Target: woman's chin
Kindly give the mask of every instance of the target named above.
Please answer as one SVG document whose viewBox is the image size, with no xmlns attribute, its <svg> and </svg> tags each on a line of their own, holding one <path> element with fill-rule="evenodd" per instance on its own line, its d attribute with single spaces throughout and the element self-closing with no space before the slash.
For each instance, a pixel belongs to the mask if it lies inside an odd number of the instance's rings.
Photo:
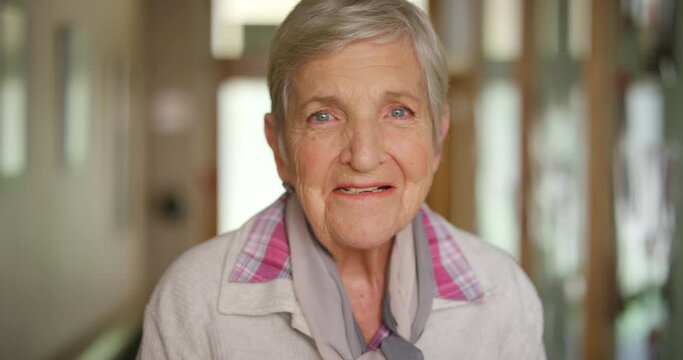
<svg viewBox="0 0 683 360">
<path fill-rule="evenodd" d="M 390 223 L 387 218 L 382 221 L 377 221 L 371 218 L 367 219 L 356 219 L 352 222 L 348 221 L 333 221 L 329 226 L 332 238 L 336 245 L 344 248 L 358 250 L 369 250 L 377 248 L 389 242 L 397 232 L 401 230 L 405 225 L 401 226 L 393 222 Z"/>
</svg>

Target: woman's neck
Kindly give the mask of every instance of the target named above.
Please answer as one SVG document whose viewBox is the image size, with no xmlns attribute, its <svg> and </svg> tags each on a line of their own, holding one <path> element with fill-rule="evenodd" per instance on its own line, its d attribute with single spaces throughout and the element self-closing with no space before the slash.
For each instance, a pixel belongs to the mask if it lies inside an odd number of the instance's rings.
<svg viewBox="0 0 683 360">
<path fill-rule="evenodd" d="M 337 249 L 330 251 L 336 263 L 342 281 L 349 298 L 353 314 L 364 336 L 367 344 L 381 325 L 382 315 L 382 304 L 384 295 L 386 276 L 393 240 L 385 243 L 378 248 L 365 250 L 351 250 L 341 251 Z"/>
<path fill-rule="evenodd" d="M 360 250 L 354 249 L 347 249 L 339 247 L 329 250 L 337 266 L 339 273 L 342 278 L 361 280 L 371 283 L 384 278 L 393 242 L 393 240 L 386 242 L 377 248 Z"/>
</svg>

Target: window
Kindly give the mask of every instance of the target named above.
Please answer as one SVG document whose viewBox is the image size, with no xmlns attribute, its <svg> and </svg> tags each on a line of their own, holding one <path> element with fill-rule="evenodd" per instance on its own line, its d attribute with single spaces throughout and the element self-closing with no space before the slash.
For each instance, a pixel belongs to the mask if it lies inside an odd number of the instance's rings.
<svg viewBox="0 0 683 360">
<path fill-rule="evenodd" d="M 283 191 L 275 166 L 272 153 L 267 144 L 264 133 L 264 114 L 270 110 L 270 101 L 265 78 L 234 78 L 223 83 L 219 89 L 218 158 L 218 215 L 219 233 L 235 229 L 259 211 L 274 201 Z"/>
<path fill-rule="evenodd" d="M 22 173 L 26 167 L 27 117 L 27 102 L 26 49 L 27 40 L 26 27 L 26 21 L 20 8 L 6 3 L 0 3 L 0 177 L 13 177 Z"/>
</svg>

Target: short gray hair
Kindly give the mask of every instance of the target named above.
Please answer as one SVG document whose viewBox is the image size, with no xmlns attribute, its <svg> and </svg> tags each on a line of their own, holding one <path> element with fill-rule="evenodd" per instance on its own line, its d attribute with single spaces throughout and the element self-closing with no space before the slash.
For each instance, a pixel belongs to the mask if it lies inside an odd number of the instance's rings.
<svg viewBox="0 0 683 360">
<path fill-rule="evenodd" d="M 434 138 L 437 149 L 441 123 L 440 119 L 447 100 L 448 82 L 448 70 L 445 54 L 426 14 L 416 6 L 405 0 L 302 0 L 287 17 L 276 32 L 269 54 L 267 79 L 271 98 L 271 112 L 275 119 L 277 132 L 280 133 L 283 127 L 291 81 L 296 71 L 314 58 L 340 50 L 351 42 L 380 37 L 385 37 L 390 40 L 406 36 L 413 44 L 417 59 L 422 69 L 434 131 Z"/>
</svg>

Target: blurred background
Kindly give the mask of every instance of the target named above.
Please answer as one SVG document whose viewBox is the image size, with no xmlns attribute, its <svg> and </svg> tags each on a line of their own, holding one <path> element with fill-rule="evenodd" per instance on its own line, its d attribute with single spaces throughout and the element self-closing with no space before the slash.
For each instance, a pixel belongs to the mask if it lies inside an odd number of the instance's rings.
<svg viewBox="0 0 683 360">
<path fill-rule="evenodd" d="M 0 0 L 0 359 L 127 359 L 135 355 L 144 305 L 154 285 L 169 263 L 186 249 L 224 231 L 233 229 L 283 192 L 262 133 L 263 115 L 270 107 L 265 81 L 266 53 L 275 28 L 297 1 L 285 0 Z M 461 228 L 477 233 L 517 258 L 534 282 L 545 306 L 545 346 L 550 359 L 683 359 L 683 219 L 679 210 L 683 204 L 683 2 L 676 0 L 424 0 L 415 2 L 429 12 L 449 54 L 452 124 L 442 164 L 427 202 Z"/>
</svg>

